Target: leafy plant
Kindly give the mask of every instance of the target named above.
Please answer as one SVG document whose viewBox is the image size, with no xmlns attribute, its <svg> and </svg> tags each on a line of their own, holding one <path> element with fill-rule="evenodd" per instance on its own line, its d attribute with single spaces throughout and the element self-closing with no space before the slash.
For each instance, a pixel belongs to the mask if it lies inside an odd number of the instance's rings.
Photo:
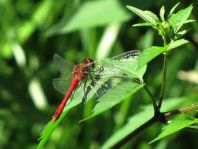
<svg viewBox="0 0 198 149">
<path fill-rule="evenodd" d="M 141 131 L 157 122 L 164 124 L 164 130 L 158 137 L 154 139 L 151 143 L 158 140 L 163 138 L 180 130 L 193 124 L 198 123 L 198 120 L 195 116 L 195 114 L 187 115 L 193 110 L 197 110 L 198 108 L 196 104 L 192 106 L 187 105 L 183 108 L 177 109 L 178 110 L 166 111 L 173 108 L 180 104 L 188 98 L 192 99 L 194 103 L 197 96 L 178 97 L 165 102 L 164 101 L 164 96 L 166 89 L 167 72 L 167 68 L 168 56 L 173 53 L 173 50 L 189 42 L 185 39 L 183 39 L 183 35 L 188 31 L 186 30 L 181 30 L 182 25 L 195 21 L 193 20 L 188 20 L 191 13 L 193 7 L 191 5 L 186 8 L 175 13 L 174 12 L 178 4 L 172 8 L 167 17 L 165 17 L 165 9 L 163 6 L 160 10 L 160 17 L 156 16 L 153 12 L 149 11 L 144 11 L 137 8 L 130 6 L 126 7 L 145 21 L 144 23 L 139 23 L 132 26 L 144 26 L 151 27 L 157 31 L 162 40 L 163 45 L 161 47 L 155 46 L 145 49 L 143 51 L 139 56 L 133 64 L 125 65 L 120 62 L 115 62 L 110 65 L 116 65 L 120 67 L 125 71 L 129 72 L 129 75 L 134 76 L 135 73 L 138 82 L 126 82 L 120 83 L 116 85 L 109 89 L 107 93 L 100 97 L 99 101 L 95 106 L 91 115 L 82 121 L 93 118 L 102 113 L 108 110 L 121 102 L 126 98 L 136 93 L 139 89 L 144 89 L 151 99 L 152 105 L 146 106 L 142 112 L 131 117 L 128 123 L 121 128 L 121 129 L 117 131 L 103 144 L 102 148 L 120 147 Z M 163 55 L 162 81 L 159 93 L 159 97 L 156 96 L 150 91 L 147 83 L 143 81 L 143 76 L 145 73 L 147 65 L 150 62 L 159 55 Z M 81 101 L 83 94 L 83 88 L 79 88 L 73 96 L 74 100 L 73 100 L 66 105 L 63 112 L 60 117 L 56 122 L 50 121 L 42 132 L 38 148 L 42 148 L 50 136 L 53 131 L 63 119 L 71 108 L 81 103 Z M 70 31 L 78 28 L 79 27 L 74 25 L 72 29 L 69 24 L 59 32 L 70 32 Z M 189 113 L 185 114 L 177 116 L 173 119 L 171 117 L 178 114 L 184 113 Z M 154 113 L 153 114 L 149 111 L 153 108 Z M 106 60 L 105 66 L 110 63 Z M 88 101 L 94 97 L 89 96 Z M 135 66 L 135 70 L 133 67 L 130 66 Z M 164 110 L 165 108 L 165 112 L 161 112 Z M 94 25 L 94 22 L 91 24 Z"/>
</svg>

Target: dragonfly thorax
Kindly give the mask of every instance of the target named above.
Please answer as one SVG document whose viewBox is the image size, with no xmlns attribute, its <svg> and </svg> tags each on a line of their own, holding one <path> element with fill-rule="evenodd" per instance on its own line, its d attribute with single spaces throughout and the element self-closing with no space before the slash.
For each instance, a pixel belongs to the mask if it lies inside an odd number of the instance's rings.
<svg viewBox="0 0 198 149">
<path fill-rule="evenodd" d="M 92 69 L 93 67 L 94 69 L 94 62 L 93 60 L 89 58 L 85 58 L 82 62 L 81 64 L 75 66 L 73 72 L 73 77 L 71 77 L 80 80 L 78 81 L 85 79 L 90 73 Z"/>
<path fill-rule="evenodd" d="M 95 66 L 93 59 L 89 58 L 84 58 L 86 59 L 83 59 L 84 68 L 83 68 L 82 72 L 84 76 L 88 76 L 90 73 L 92 68 L 96 67 Z"/>
</svg>

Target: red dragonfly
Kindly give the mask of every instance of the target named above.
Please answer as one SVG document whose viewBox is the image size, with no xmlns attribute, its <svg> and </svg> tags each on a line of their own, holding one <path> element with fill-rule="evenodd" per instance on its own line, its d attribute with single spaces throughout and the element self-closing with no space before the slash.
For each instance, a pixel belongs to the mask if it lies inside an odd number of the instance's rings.
<svg viewBox="0 0 198 149">
<path fill-rule="evenodd" d="M 62 57 L 55 53 L 53 58 L 56 65 L 56 66 L 61 73 L 61 77 L 53 80 L 53 84 L 56 90 L 60 92 L 65 94 L 64 98 L 63 99 L 55 113 L 53 117 L 53 121 L 57 120 L 61 114 L 68 100 L 74 91 L 79 85 L 80 82 L 85 81 L 84 84 L 84 95 L 82 98 L 83 101 L 85 101 L 89 92 L 90 92 L 99 81 L 102 78 L 116 77 L 123 76 L 121 77 L 126 77 L 125 73 L 120 68 L 115 66 L 112 64 L 112 60 L 116 61 L 127 60 L 132 60 L 139 55 L 139 51 L 137 50 L 133 50 L 124 53 L 120 55 L 114 57 L 110 59 L 99 60 L 97 61 L 93 61 L 93 59 L 87 58 L 83 59 L 82 63 L 75 65 L 69 61 L 64 60 Z M 104 94 L 105 91 L 109 88 L 107 83 L 102 83 L 100 88 L 96 90 L 96 96 L 99 97 Z M 88 79 L 92 80 L 86 89 L 86 83 Z"/>
</svg>

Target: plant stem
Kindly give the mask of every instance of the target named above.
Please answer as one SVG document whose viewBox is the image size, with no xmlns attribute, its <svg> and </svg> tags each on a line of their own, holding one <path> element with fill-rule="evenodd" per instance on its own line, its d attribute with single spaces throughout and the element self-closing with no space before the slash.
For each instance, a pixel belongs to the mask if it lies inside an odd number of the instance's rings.
<svg viewBox="0 0 198 149">
<path fill-rule="evenodd" d="M 198 109 L 198 105 L 197 104 L 193 104 L 193 105 L 188 106 L 178 109 L 166 112 L 164 112 L 165 117 L 168 118 L 175 115 L 188 112 L 195 110 L 197 110 Z"/>
<path fill-rule="evenodd" d="M 157 122 L 157 118 L 158 117 L 154 116 L 152 118 L 143 124 L 134 131 L 126 136 L 121 140 L 119 141 L 113 146 L 110 148 L 116 149 L 121 147 L 122 146 L 135 136 L 147 128 L 152 125 L 156 122 Z"/>
<path fill-rule="evenodd" d="M 150 97 L 151 98 L 154 110 L 154 115 L 158 114 L 160 112 L 158 107 L 157 104 L 157 103 L 154 97 L 148 87 L 145 85 L 144 88 L 146 92 L 147 92 Z"/>
<path fill-rule="evenodd" d="M 167 68 L 167 62 L 168 56 L 165 52 L 164 56 L 163 65 L 163 70 L 162 83 L 160 91 L 160 95 L 158 105 L 159 110 L 161 107 L 164 96 L 165 91 L 166 87 L 165 89 L 166 82 Z"/>
</svg>

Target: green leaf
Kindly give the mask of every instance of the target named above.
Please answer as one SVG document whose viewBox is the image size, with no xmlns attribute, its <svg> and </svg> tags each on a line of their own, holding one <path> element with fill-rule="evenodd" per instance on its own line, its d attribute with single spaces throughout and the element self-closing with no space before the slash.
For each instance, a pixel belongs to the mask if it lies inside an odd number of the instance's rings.
<svg viewBox="0 0 198 149">
<path fill-rule="evenodd" d="M 159 22 L 159 17 L 158 19 L 157 14 L 156 16 L 153 12 L 145 10 L 144 13 L 146 16 L 150 16 L 151 18 L 157 22 Z"/>
<path fill-rule="evenodd" d="M 149 11 L 143 11 L 137 8 L 131 6 L 127 6 L 127 8 L 140 17 L 148 23 L 152 24 L 153 27 L 157 26 L 157 22 L 159 22 L 159 20 L 157 16 L 153 13 Z"/>
<path fill-rule="evenodd" d="M 178 31 L 185 22 L 186 22 L 190 15 L 193 7 L 192 6 L 191 4 L 190 6 L 189 6 L 186 8 L 182 10 L 181 10 L 175 14 L 170 15 L 168 20 L 171 25 L 173 28 L 176 34 Z"/>
<path fill-rule="evenodd" d="M 53 1 L 45 0 L 46 1 L 41 1 L 38 6 L 37 8 L 36 8 L 34 13 L 32 13 L 32 18 L 29 20 L 18 26 L 20 27 L 16 30 L 17 32 L 18 37 L 17 35 L 18 40 L 20 43 L 24 43 L 33 33 L 37 27 L 38 26 L 41 24 L 47 23 L 46 22 L 47 18 L 50 13 L 51 9 L 53 5 Z"/>
<path fill-rule="evenodd" d="M 120 84 L 120 79 L 118 78 L 114 78 L 117 76 L 121 76 L 119 75 L 125 73 L 123 74 L 130 76 L 131 78 L 136 77 L 141 79 L 146 70 L 146 65 L 140 68 L 137 68 L 137 63 L 136 59 L 131 58 L 133 59 L 119 60 L 115 60 L 107 58 L 108 59 L 101 60 L 103 63 L 104 69 L 104 73 L 108 72 L 107 73 L 105 77 L 101 79 L 102 81 L 96 85 L 88 95 L 88 100 L 90 100 L 95 93 L 95 91 L 98 88 L 106 81 L 111 77 L 115 77 L 111 79 L 114 86 L 108 90 L 109 91 L 100 98 L 101 101 L 105 101 L 100 103 L 104 103 L 110 101 L 110 103 L 106 104 L 108 106 L 101 106 L 105 108 L 99 108 L 99 110 L 107 110 L 108 109 L 124 100 L 125 97 L 130 95 L 134 93 L 138 90 L 143 87 L 143 83 L 142 85 L 136 83 L 131 79 L 124 79 Z M 62 113 L 60 117 L 56 122 L 50 121 L 46 127 L 43 131 L 41 135 L 41 140 L 39 143 L 39 148 L 43 146 L 46 142 L 50 136 L 53 131 L 66 115 L 69 110 L 75 106 L 81 103 L 84 93 L 83 87 L 81 85 L 75 92 L 75 94 L 73 94 L 73 100 L 69 100 Z M 119 68 L 119 71 L 112 74 L 111 71 L 108 75 L 109 70 L 113 71 L 112 68 L 118 70 L 115 68 Z M 98 113 L 97 108 L 101 104 L 97 104 L 96 108 L 97 114 L 102 113 L 101 112 L 101 111 Z M 63 63 L 64 62 L 62 61 L 57 61 L 59 65 L 59 63 Z M 112 102 L 112 97 L 114 102 Z"/>
<path fill-rule="evenodd" d="M 106 141 L 102 146 L 101 149 L 107 149 L 111 148 L 118 142 L 123 138 L 135 130 L 140 126 L 146 122 L 150 119 L 151 119 L 153 114 L 152 110 L 153 110 L 151 105 L 148 106 L 142 110 L 143 111 L 139 113 L 129 118 L 129 119 L 126 125 L 125 125 L 120 129 L 118 130 L 111 136 Z"/>
<path fill-rule="evenodd" d="M 118 104 L 130 95 L 134 94 L 136 92 L 141 88 L 143 87 L 143 84 L 136 84 L 135 82 L 128 80 L 123 80 L 123 82 L 109 90 L 105 95 L 100 98 L 91 115 L 83 120 L 82 121 L 92 118 L 96 116 Z M 113 65 L 121 69 L 122 69 L 122 73 L 124 73 L 128 75 L 129 77 L 133 78 L 137 78 L 141 80 L 141 79 L 144 74 L 146 70 L 146 64 L 152 60 L 154 58 L 166 50 L 166 48 L 162 47 L 152 47 L 147 49 L 146 49 L 137 57 L 139 58 L 132 60 L 134 61 L 130 63 L 126 61 L 121 62 L 117 62 L 110 59 L 106 59 L 104 65 L 107 67 Z M 116 77 L 116 72 L 115 75 Z"/>
<path fill-rule="evenodd" d="M 112 148 L 115 144 L 121 140 L 129 134 L 130 134 L 136 130 L 139 127 L 150 119 L 152 118 L 153 114 L 153 109 L 152 105 L 148 105 L 141 109 L 141 112 L 140 112 L 129 118 L 128 122 L 119 130 L 114 133 L 102 146 L 101 148 L 104 149 Z M 171 109 L 179 104 L 181 104 L 183 101 L 189 99 L 187 98 L 182 97 L 180 98 L 174 98 L 164 101 L 164 105 L 163 110 L 167 110 L 166 111 Z"/>
<path fill-rule="evenodd" d="M 190 117 L 188 114 L 184 114 L 180 115 L 171 120 L 171 121 L 168 125 L 164 126 L 163 130 L 155 139 L 148 143 L 152 143 L 170 135 L 179 131 L 182 129 L 187 127 L 193 124 L 198 122 L 198 119 Z"/>
<path fill-rule="evenodd" d="M 179 25 L 187 24 L 188 23 L 195 22 L 197 20 L 186 20 L 180 24 Z"/>
<path fill-rule="evenodd" d="M 174 41 L 169 44 L 168 49 L 169 50 L 176 48 L 185 44 L 189 42 L 190 41 L 188 41 L 184 39 L 180 39 L 175 41 Z"/>
<path fill-rule="evenodd" d="M 98 103 L 97 104 L 94 108 L 91 115 L 88 117 L 80 121 L 84 121 L 94 117 L 109 109 L 123 101 L 126 98 L 135 93 L 144 86 L 142 85 L 144 84 L 138 84 L 129 80 L 125 80 L 127 81 L 124 81 L 120 84 L 119 85 L 114 87 L 100 98 Z"/>
<path fill-rule="evenodd" d="M 169 16 L 172 15 L 172 14 L 180 3 L 178 3 L 170 10 L 169 15 Z"/>
<path fill-rule="evenodd" d="M 44 147 L 44 146 L 48 140 L 53 131 L 57 126 L 59 123 L 55 123 L 52 121 L 50 121 L 45 127 L 41 134 L 41 137 L 38 139 L 40 140 L 38 145 L 37 148 L 38 149 L 43 149 Z"/>
<path fill-rule="evenodd" d="M 41 134 L 41 137 L 38 139 L 40 140 L 38 145 L 37 148 L 38 149 L 42 149 L 47 141 L 54 130 L 56 128 L 66 115 L 70 109 L 79 104 L 82 102 L 83 92 L 84 94 L 83 89 L 83 87 L 79 87 L 75 92 L 75 94 L 73 94 L 73 100 L 69 100 L 62 113 L 57 121 L 55 122 L 52 120 L 45 126 Z"/>
<path fill-rule="evenodd" d="M 130 16 L 121 6 L 117 0 L 99 0 L 95 1 L 90 1 L 86 2 L 83 4 L 81 6 L 78 10 L 75 15 L 71 17 L 71 19 L 67 22 L 61 22 L 50 30 L 49 30 L 47 34 L 49 35 L 57 33 L 67 33 L 72 32 L 78 30 L 86 29 L 95 27 L 100 26 L 102 26 L 110 24 L 120 24 L 126 21 L 130 18 Z"/>
<path fill-rule="evenodd" d="M 195 123 L 195 125 L 189 126 L 187 127 L 189 128 L 196 131 L 197 133 L 198 129 L 198 124 Z"/>
<path fill-rule="evenodd" d="M 152 26 L 152 24 L 150 23 L 138 23 L 131 26 L 137 27 L 142 26 Z"/>
<path fill-rule="evenodd" d="M 107 94 L 106 92 L 101 98 L 100 96 L 99 103 L 94 107 L 93 112 L 87 119 L 94 117 L 99 114 L 109 109 L 118 104 L 122 101 L 127 97 L 133 94 L 143 87 L 145 85 L 143 84 L 138 84 L 133 81 L 133 79 L 125 79 L 120 82 L 119 83 L 119 78 L 117 78 L 118 83 L 108 90 Z M 115 74 L 114 78 L 117 74 L 123 73 L 123 72 L 132 78 L 137 78 L 141 79 L 146 70 L 146 64 L 159 54 L 160 54 L 167 49 L 166 48 L 158 47 L 152 47 L 145 50 L 141 53 L 137 59 L 133 59 L 130 61 L 125 60 L 121 61 L 111 60 L 113 59 L 107 59 L 109 58 L 103 60 L 105 68 L 107 68 L 107 69 L 112 67 L 112 65 L 116 67 L 114 68 L 118 68 L 123 71 L 121 72 L 115 73 Z M 83 87 L 79 87 L 75 92 L 73 96 L 73 100 L 68 101 L 68 103 L 65 107 L 63 112 L 60 117 L 55 123 L 51 121 L 48 124 L 41 134 L 41 140 L 38 147 L 42 147 L 46 142 L 50 136 L 53 131 L 66 115 L 69 110 L 73 107 L 81 103 L 83 95 Z M 90 100 L 94 94 L 94 90 L 88 95 L 88 100 Z M 103 82 L 107 80 L 108 76 L 105 78 Z M 108 77 L 112 77 L 114 76 L 110 76 Z"/>
<path fill-rule="evenodd" d="M 186 34 L 187 32 L 187 30 L 184 30 L 179 32 L 176 34 L 180 37 Z"/>
<path fill-rule="evenodd" d="M 160 17 L 163 22 L 165 21 L 165 16 L 164 18 L 165 12 L 165 7 L 163 7 L 165 6 L 161 7 L 160 12 Z"/>
<path fill-rule="evenodd" d="M 143 66 L 138 66 L 138 62 L 137 60 L 139 59 L 133 59 L 129 60 L 127 59 L 122 61 L 109 59 L 108 58 L 103 60 L 103 65 L 105 69 L 104 70 L 104 75 L 102 74 L 103 76 L 108 77 L 118 77 L 124 75 L 122 74 L 126 74 L 126 75 L 131 78 L 135 78 L 142 79 L 144 72 L 145 74 L 146 68 L 146 62 L 144 66 L 142 65 Z M 113 71 L 114 73 L 110 72 Z"/>
<path fill-rule="evenodd" d="M 137 59 L 138 63 L 138 67 L 140 68 L 145 65 L 152 60 L 157 56 L 167 50 L 168 49 L 164 47 L 160 47 L 154 46 L 153 47 L 145 49 L 139 56 Z"/>
</svg>

